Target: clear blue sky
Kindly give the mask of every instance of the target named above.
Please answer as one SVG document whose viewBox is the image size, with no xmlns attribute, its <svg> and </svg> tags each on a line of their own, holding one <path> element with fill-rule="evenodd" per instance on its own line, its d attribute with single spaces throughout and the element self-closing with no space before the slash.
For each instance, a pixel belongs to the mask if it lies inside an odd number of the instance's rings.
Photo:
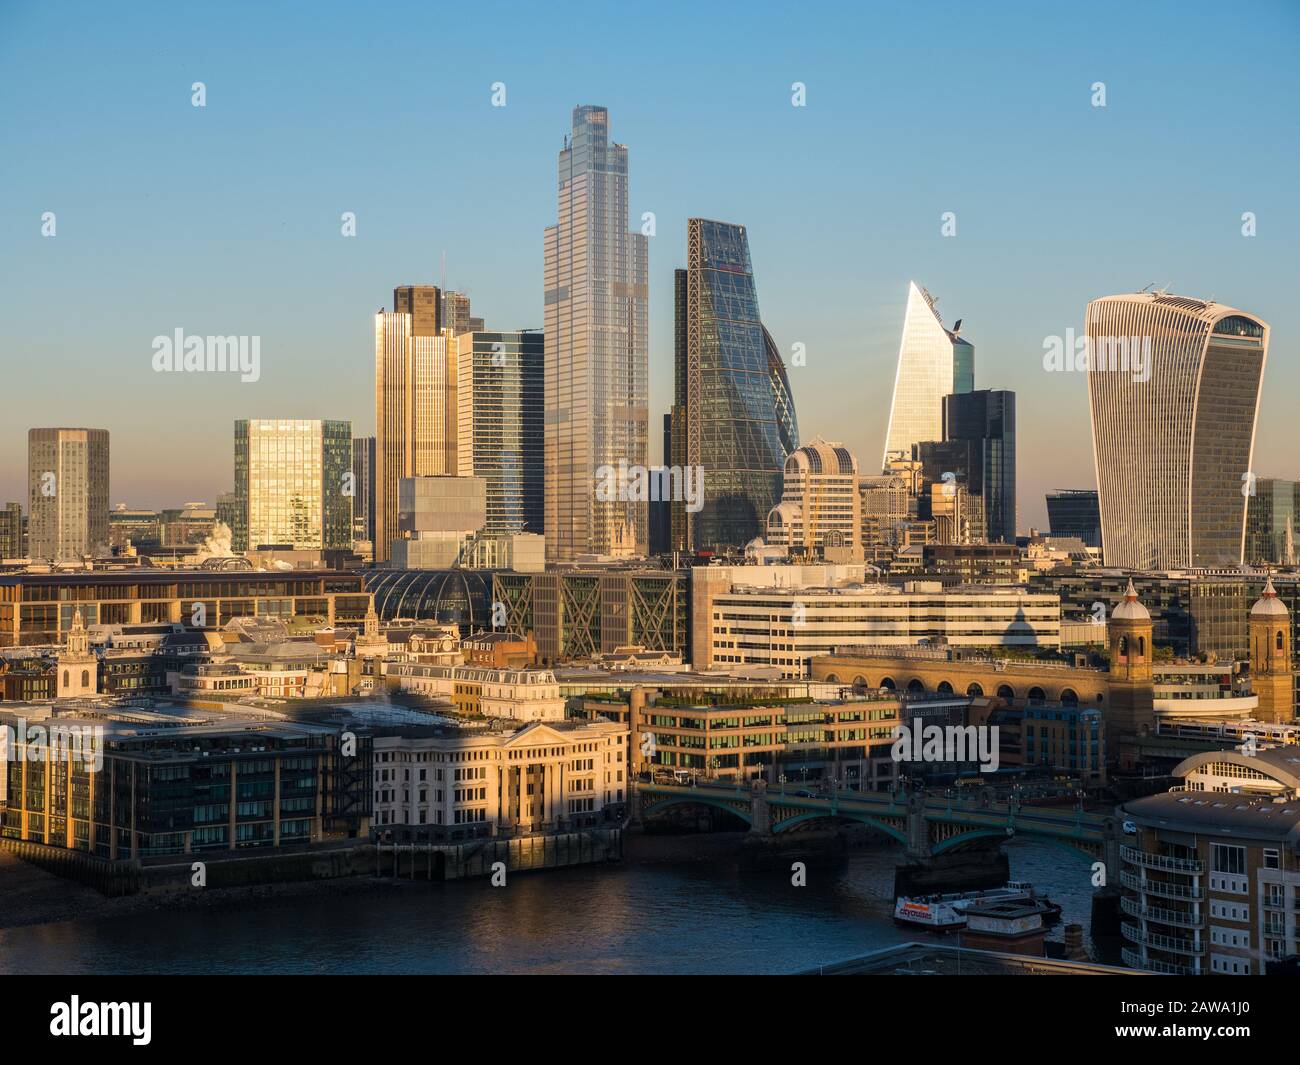
<svg viewBox="0 0 1300 1065">
<path fill-rule="evenodd" d="M 23 499 L 28 426 L 85 424 L 112 431 L 112 501 L 152 507 L 213 498 L 232 484 L 232 420 L 245 416 L 350 418 L 358 434 L 373 431 L 371 312 L 389 303 L 394 284 L 437 281 L 445 251 L 449 286 L 466 291 L 494 329 L 542 325 L 542 229 L 555 220 L 555 159 L 575 103 L 608 105 L 614 138 L 630 146 L 632 215 L 657 214 L 651 249 L 652 455 L 672 387 L 672 272 L 685 258 L 685 218 L 702 215 L 748 225 L 763 317 L 783 350 L 805 343 L 808 365 L 790 370 L 802 433 L 844 440 L 871 469 L 881 453 L 908 279 L 924 283 L 977 347 L 977 385 L 1018 391 L 1021 528 L 1044 523 L 1044 489 L 1093 485 L 1086 393 L 1080 375 L 1042 372 L 1043 337 L 1081 328 L 1086 300 L 1149 283 L 1261 314 L 1274 328 L 1256 451 L 1258 475 L 1300 477 L 1300 419 L 1296 418 L 1300 204 L 1300 2 L 982 3 L 708 4 L 0 3 L 0 349 L 6 417 L 0 425 L 0 499 Z M 151 371 L 151 338 L 181 327 L 189 333 L 261 335 L 263 370 L 258 384 Z M 342 212 L 357 212 L 358 237 L 339 236 Z M 957 236 L 940 236 L 942 212 L 957 212 Z M 1257 214 L 1258 236 L 1240 236 L 1242 212 Z M 807 107 L 790 106 L 792 82 L 807 84 Z M 192 82 L 206 83 L 207 108 L 191 107 Z M 1090 106 L 1092 82 L 1106 83 L 1107 107 Z M 44 211 L 57 214 L 57 237 L 40 236 Z M 491 107 L 492 83 L 506 83 L 507 107 Z"/>
</svg>

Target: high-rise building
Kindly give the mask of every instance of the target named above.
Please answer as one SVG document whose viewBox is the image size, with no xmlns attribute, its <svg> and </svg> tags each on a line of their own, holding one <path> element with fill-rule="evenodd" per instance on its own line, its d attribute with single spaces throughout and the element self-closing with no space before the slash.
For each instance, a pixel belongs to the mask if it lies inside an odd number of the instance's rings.
<svg viewBox="0 0 1300 1065">
<path fill-rule="evenodd" d="M 672 465 L 702 470 L 704 487 L 702 508 L 694 514 L 686 510 L 685 501 L 674 501 L 677 528 L 683 531 L 683 548 L 715 551 L 741 548 L 764 533 L 769 511 L 781 499 L 781 479 L 786 459 L 797 446 L 798 432 L 788 379 L 780 355 L 761 321 L 745 226 L 693 217 L 687 228 L 688 267 L 675 273 L 676 310 L 675 395 L 682 431 L 673 435 Z"/>
<path fill-rule="evenodd" d="M 1245 562 L 1249 565 L 1264 564 L 1294 566 L 1297 560 L 1297 522 L 1300 518 L 1300 482 L 1262 477 L 1253 483 L 1254 492 L 1247 497 L 1247 528 Z"/>
<path fill-rule="evenodd" d="M 471 316 L 470 296 L 450 290 L 442 293 L 442 325 L 455 336 L 469 332 L 484 332 L 484 319 Z"/>
<path fill-rule="evenodd" d="M 908 298 L 882 467 L 886 466 L 891 457 L 910 458 L 914 444 L 942 439 L 942 400 L 945 395 L 971 392 L 974 387 L 974 346 L 958 335 L 962 321 L 957 321 L 952 330 L 946 329 L 935 307 L 936 300 L 922 287 L 910 281 Z"/>
<path fill-rule="evenodd" d="M 22 505 L 16 502 L 9 502 L 0 513 L 0 559 L 15 559 L 25 557 L 25 550 Z"/>
<path fill-rule="evenodd" d="M 989 542 L 1016 543 L 1016 467 L 1015 392 L 985 389 L 947 395 L 943 399 L 943 440 L 948 441 L 965 441 L 969 443 L 968 486 L 971 493 L 982 498 L 984 534 Z"/>
<path fill-rule="evenodd" d="M 836 561 L 845 562 L 861 559 L 861 502 L 857 460 L 843 444 L 827 441 L 819 436 L 811 442 L 794 450 L 785 461 L 781 501 L 771 509 L 766 522 L 766 541 L 773 546 L 786 548 L 790 554 L 810 558 L 825 558 L 831 548 L 843 553 Z"/>
<path fill-rule="evenodd" d="M 487 494 L 485 533 L 542 533 L 544 529 L 545 446 L 544 419 L 545 336 L 540 331 L 467 332 L 457 337 L 458 464 L 456 474 L 483 478 Z"/>
<path fill-rule="evenodd" d="M 397 483 L 402 477 L 454 475 L 457 464 L 456 340 L 441 324 L 441 291 L 435 286 L 403 286 L 394 290 L 394 312 L 378 311 L 375 317 L 376 407 L 374 560 L 387 560 L 392 540 L 397 537 Z"/>
<path fill-rule="evenodd" d="M 1097 490 L 1067 489 L 1048 492 L 1046 498 L 1050 535 L 1054 537 L 1076 537 L 1089 547 L 1102 547 L 1101 522 Z"/>
<path fill-rule="evenodd" d="M 1188 298 L 1146 292 L 1099 298 L 1088 304 L 1086 324 L 1089 352 L 1088 380 L 1105 565 L 1134 569 L 1240 566 L 1243 558 L 1248 492 L 1255 479 L 1251 467 L 1259 394 L 1267 352 L 1269 326 L 1257 317 L 1224 305 Z"/>
<path fill-rule="evenodd" d="M 345 492 L 347 474 L 351 469 L 351 422 L 324 420 L 250 419 L 235 421 L 234 442 L 235 493 L 241 528 L 234 530 L 232 546 L 235 551 L 253 550 L 265 545 L 289 545 L 299 550 L 351 548 L 352 500 Z"/>
<path fill-rule="evenodd" d="M 608 111 L 603 107 L 584 105 L 574 108 L 572 134 L 558 156 L 558 221 L 545 230 L 545 530 L 549 560 L 570 560 L 587 553 L 618 556 L 644 555 L 648 547 L 646 503 L 633 499 L 597 500 L 596 479 L 602 468 L 648 465 L 648 245 L 646 236 L 628 230 L 628 152 L 626 146 L 610 142 Z"/>
<path fill-rule="evenodd" d="M 352 541 L 364 541 L 373 543 L 375 523 L 376 451 L 376 437 L 352 437 L 352 450 L 353 493 L 352 502 Z"/>
<path fill-rule="evenodd" d="M 79 428 L 41 428 L 28 430 L 29 554 L 31 558 L 73 562 L 87 555 L 107 553 L 109 542 L 108 522 L 109 500 L 110 452 L 108 430 Z"/>
</svg>

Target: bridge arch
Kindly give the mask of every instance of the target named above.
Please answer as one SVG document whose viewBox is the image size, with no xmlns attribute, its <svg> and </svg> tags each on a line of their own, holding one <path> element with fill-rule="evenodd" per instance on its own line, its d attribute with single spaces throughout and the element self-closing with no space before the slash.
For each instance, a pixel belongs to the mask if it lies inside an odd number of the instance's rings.
<svg viewBox="0 0 1300 1065">
<path fill-rule="evenodd" d="M 843 811 L 813 810 L 804 812 L 773 822 L 772 827 L 773 833 L 785 832 L 798 825 L 817 820 L 844 820 L 864 824 L 881 832 L 900 844 L 906 845 L 907 839 L 905 832 L 872 816 Z"/>
<path fill-rule="evenodd" d="M 672 806 L 685 805 L 703 805 L 722 810 L 735 816 L 751 826 L 753 822 L 747 793 L 739 793 L 733 801 L 697 793 L 676 795 L 662 795 L 642 804 L 642 815 L 659 812 Z M 743 802 L 744 806 L 743 811 L 738 804 Z"/>
</svg>

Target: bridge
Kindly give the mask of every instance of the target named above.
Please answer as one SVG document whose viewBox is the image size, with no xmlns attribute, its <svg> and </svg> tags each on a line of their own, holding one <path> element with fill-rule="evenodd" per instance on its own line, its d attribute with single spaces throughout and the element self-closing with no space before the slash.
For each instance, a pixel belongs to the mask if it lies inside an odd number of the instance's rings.
<svg viewBox="0 0 1300 1065">
<path fill-rule="evenodd" d="M 903 845 L 911 859 L 929 859 L 982 840 L 1029 836 L 1073 849 L 1092 859 L 1104 861 L 1108 869 L 1118 869 L 1119 824 L 1113 816 L 1084 812 L 1081 807 L 1026 806 L 1017 801 L 992 802 L 970 794 L 926 794 L 920 791 L 864 792 L 845 790 L 816 796 L 769 788 L 763 780 L 744 783 L 708 782 L 686 785 L 639 782 L 634 785 L 638 816 L 645 818 L 673 806 L 694 804 L 725 810 L 749 825 L 751 833 L 770 836 L 837 821 L 863 823 Z"/>
</svg>

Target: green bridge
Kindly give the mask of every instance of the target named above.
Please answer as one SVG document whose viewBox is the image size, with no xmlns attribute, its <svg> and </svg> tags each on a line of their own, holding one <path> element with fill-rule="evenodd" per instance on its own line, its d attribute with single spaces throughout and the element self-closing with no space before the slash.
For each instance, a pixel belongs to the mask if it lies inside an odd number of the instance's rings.
<svg viewBox="0 0 1300 1065">
<path fill-rule="evenodd" d="M 1107 868 L 1118 868 L 1119 824 L 1114 816 L 1084 812 L 1080 806 L 1027 806 L 1016 801 L 988 802 L 973 795 L 845 791 L 814 797 L 771 788 L 761 780 L 740 784 L 717 782 L 682 785 L 639 782 L 635 785 L 634 814 L 644 820 L 677 805 L 700 805 L 728 811 L 750 826 L 750 832 L 768 836 L 839 821 L 865 824 L 900 843 L 912 858 L 927 859 L 978 841 L 1028 836 L 1065 846 L 1107 863 Z"/>
</svg>

